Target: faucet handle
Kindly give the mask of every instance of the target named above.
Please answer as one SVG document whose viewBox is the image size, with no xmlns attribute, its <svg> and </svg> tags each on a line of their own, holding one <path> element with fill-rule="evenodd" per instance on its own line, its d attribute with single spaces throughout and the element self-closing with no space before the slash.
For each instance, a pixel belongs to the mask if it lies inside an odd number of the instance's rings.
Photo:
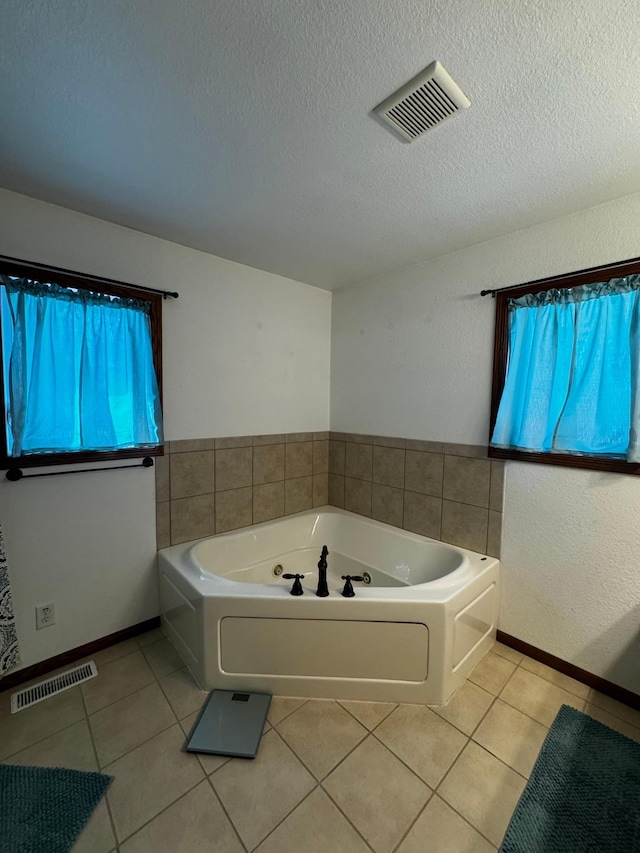
<svg viewBox="0 0 640 853">
<path fill-rule="evenodd" d="M 345 583 L 342 593 L 343 597 L 354 597 L 355 593 L 352 586 L 352 581 L 356 581 L 356 582 L 365 580 L 363 576 L 357 576 L 345 575 L 341 576 Z"/>
<path fill-rule="evenodd" d="M 300 580 L 306 576 L 303 574 L 293 574 L 287 573 L 282 575 L 282 579 L 293 579 L 294 583 L 290 592 L 291 595 L 298 596 L 303 595 L 304 592 L 301 584 Z"/>
</svg>

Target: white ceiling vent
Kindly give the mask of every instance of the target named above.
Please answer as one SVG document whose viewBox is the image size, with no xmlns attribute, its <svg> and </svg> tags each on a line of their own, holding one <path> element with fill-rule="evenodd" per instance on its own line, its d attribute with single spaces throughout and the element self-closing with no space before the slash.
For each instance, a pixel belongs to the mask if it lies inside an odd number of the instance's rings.
<svg viewBox="0 0 640 853">
<path fill-rule="evenodd" d="M 406 140 L 411 142 L 461 110 L 470 106 L 470 101 L 437 60 L 380 104 L 373 111 L 380 119 L 390 126 Z"/>
</svg>

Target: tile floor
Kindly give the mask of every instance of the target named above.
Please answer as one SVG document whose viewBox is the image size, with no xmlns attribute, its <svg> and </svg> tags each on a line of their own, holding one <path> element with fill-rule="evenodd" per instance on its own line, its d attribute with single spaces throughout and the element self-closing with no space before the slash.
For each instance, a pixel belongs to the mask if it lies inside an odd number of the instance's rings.
<svg viewBox="0 0 640 853">
<path fill-rule="evenodd" d="M 205 696 L 195 685 L 159 629 L 96 654 L 99 677 L 13 716 L 9 712 L 9 691 L 0 695 L 0 762 L 103 770 L 116 778 L 74 848 L 75 853 L 241 853 L 254 850 L 260 853 L 392 853 L 489 853 L 496 850 L 550 725 L 563 702 L 572 705 L 640 741 L 640 713 L 497 643 L 445 707 L 435 707 L 274 697 L 256 761 L 187 754 L 180 750 Z"/>
</svg>

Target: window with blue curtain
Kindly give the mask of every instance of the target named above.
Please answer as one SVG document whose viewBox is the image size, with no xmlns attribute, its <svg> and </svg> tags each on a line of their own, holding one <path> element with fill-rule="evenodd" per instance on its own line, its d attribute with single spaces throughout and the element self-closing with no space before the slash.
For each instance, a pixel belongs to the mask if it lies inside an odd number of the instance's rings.
<svg viewBox="0 0 640 853">
<path fill-rule="evenodd" d="M 46 464 L 59 455 L 66 462 L 69 454 L 90 454 L 92 458 L 113 458 L 118 455 L 134 455 L 137 450 L 147 453 L 161 446 L 163 441 L 160 394 L 155 361 L 151 318 L 152 300 L 64 285 L 51 281 L 0 274 L 0 304 L 5 422 L 4 441 L 7 461 L 40 458 L 39 464 Z"/>
<path fill-rule="evenodd" d="M 535 288 L 531 293 L 502 294 L 503 321 L 497 324 L 506 338 L 506 363 L 503 367 L 503 382 L 498 394 L 494 393 L 494 423 L 490 444 L 490 455 L 570 464 L 580 467 L 601 467 L 613 470 L 629 470 L 640 462 L 638 435 L 640 427 L 640 403 L 638 396 L 640 373 L 640 264 L 636 273 L 595 282 L 592 270 L 586 277 L 591 280 L 566 287 Z"/>
</svg>

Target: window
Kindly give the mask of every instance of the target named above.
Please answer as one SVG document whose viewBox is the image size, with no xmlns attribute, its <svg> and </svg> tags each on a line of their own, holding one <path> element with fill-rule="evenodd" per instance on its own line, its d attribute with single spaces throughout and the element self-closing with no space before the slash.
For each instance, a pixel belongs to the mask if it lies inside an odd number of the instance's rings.
<svg viewBox="0 0 640 853">
<path fill-rule="evenodd" d="M 0 436 L 0 465 L 4 468 L 162 454 L 163 441 L 160 392 L 161 364 L 160 296 L 127 286 L 93 281 L 76 274 L 36 268 L 10 261 L 0 261 L 0 328 L 2 344 L 2 393 L 5 424 Z"/>
<path fill-rule="evenodd" d="M 640 474 L 640 398 L 640 261 L 636 260 L 548 279 L 495 292 L 497 302 L 491 442 L 489 456 Z"/>
</svg>

